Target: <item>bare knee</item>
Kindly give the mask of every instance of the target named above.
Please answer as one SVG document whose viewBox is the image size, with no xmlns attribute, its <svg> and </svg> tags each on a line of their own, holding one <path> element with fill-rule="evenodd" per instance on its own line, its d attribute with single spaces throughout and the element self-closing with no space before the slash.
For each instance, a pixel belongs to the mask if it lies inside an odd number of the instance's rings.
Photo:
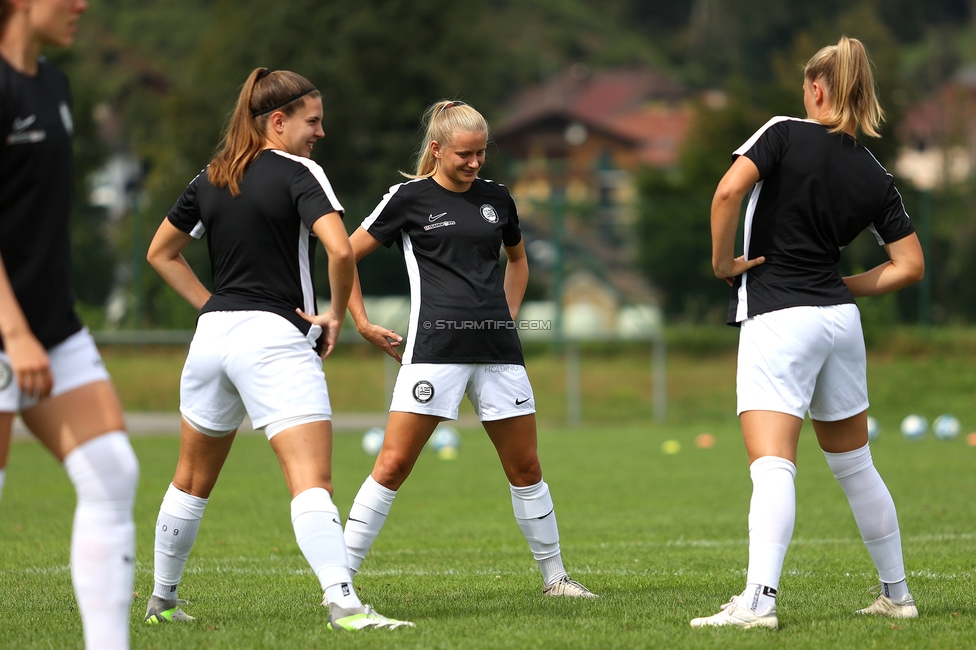
<svg viewBox="0 0 976 650">
<path fill-rule="evenodd" d="M 506 474 L 508 479 L 511 484 L 517 487 L 525 487 L 537 484 L 542 481 L 542 475 L 541 464 L 537 455 L 529 458 L 521 459 L 517 462 L 505 468 Z"/>
<path fill-rule="evenodd" d="M 398 490 L 411 472 L 416 460 L 407 455 L 396 452 L 381 452 L 373 468 L 372 477 L 379 484 L 391 490 Z"/>
</svg>

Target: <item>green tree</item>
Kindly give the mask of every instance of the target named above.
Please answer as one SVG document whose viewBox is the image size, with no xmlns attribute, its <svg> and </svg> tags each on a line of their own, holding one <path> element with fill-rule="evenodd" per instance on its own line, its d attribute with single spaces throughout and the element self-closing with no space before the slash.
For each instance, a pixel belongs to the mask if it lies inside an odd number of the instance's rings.
<svg viewBox="0 0 976 650">
<path fill-rule="evenodd" d="M 711 245 L 709 231 L 711 199 L 717 184 L 731 163 L 731 153 L 750 136 L 765 118 L 742 100 L 744 86 L 740 83 L 733 90 L 729 104 L 720 110 L 699 106 L 677 169 L 669 171 L 645 170 L 639 181 L 641 201 L 638 220 L 639 266 L 664 295 L 664 309 L 670 316 L 691 321 L 725 322 L 729 286 L 714 276 L 711 266 Z"/>
</svg>

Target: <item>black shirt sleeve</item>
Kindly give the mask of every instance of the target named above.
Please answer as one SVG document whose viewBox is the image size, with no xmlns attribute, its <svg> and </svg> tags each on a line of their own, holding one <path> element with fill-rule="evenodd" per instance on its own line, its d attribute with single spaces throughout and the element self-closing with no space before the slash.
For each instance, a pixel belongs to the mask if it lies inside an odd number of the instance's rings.
<svg viewBox="0 0 976 650">
<path fill-rule="evenodd" d="M 504 246 L 509 247 L 516 246 L 522 239 L 516 205 L 514 200 L 509 194 L 508 199 L 508 219 L 503 228 L 502 237 Z"/>
<path fill-rule="evenodd" d="M 733 157 L 744 155 L 755 163 L 760 173 L 760 179 L 766 179 L 783 158 L 789 141 L 789 132 L 788 123 L 779 118 L 774 118 L 753 135 L 742 147 L 734 152 Z"/>
<path fill-rule="evenodd" d="M 304 224 L 311 230 L 314 223 L 324 215 L 337 211 L 343 214 L 342 207 L 332 203 L 324 186 L 312 173 L 307 167 L 302 166 L 296 172 L 291 185 L 291 194 L 297 210 Z M 329 182 L 322 177 L 324 182 Z"/>
<path fill-rule="evenodd" d="M 873 229 L 880 245 L 889 244 L 899 240 L 915 232 L 913 225 L 904 207 L 902 198 L 896 187 L 892 176 L 888 174 L 887 179 L 888 183 L 884 205 L 880 214 L 872 224 Z"/>
<path fill-rule="evenodd" d="M 168 219 L 178 229 L 199 239 L 204 234 L 204 229 L 197 226 L 201 224 L 200 210 L 197 201 L 197 186 L 201 177 L 205 174 L 206 169 L 193 179 L 167 214 Z"/>
<path fill-rule="evenodd" d="M 392 187 L 374 210 L 364 221 L 362 227 L 388 249 L 395 243 L 406 220 L 406 212 L 402 193 L 403 183 Z"/>
</svg>

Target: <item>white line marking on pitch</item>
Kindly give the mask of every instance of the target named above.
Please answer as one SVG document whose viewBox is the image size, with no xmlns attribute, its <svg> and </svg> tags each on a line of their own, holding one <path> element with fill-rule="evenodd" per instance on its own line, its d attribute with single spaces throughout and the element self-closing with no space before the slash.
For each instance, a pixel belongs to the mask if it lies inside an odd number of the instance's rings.
<svg viewBox="0 0 976 650">
<path fill-rule="evenodd" d="M 191 560 L 183 573 L 194 575 L 218 573 L 244 575 L 312 575 L 311 571 L 300 557 L 288 558 L 273 555 L 261 558 L 247 557 Z M 643 541 L 575 545 L 578 548 L 639 548 L 646 547 L 703 548 L 738 547 L 748 545 L 748 539 L 700 540 L 680 538 L 661 542 Z M 367 569 L 360 572 L 365 576 L 519 575 L 536 571 L 535 567 L 522 570 L 475 569 L 462 571 L 453 569 L 433 570 L 419 568 Z M 610 574 L 615 575 L 675 576 L 714 575 L 716 572 L 666 568 L 637 569 L 620 567 L 598 568 L 574 569 L 573 574 L 588 575 Z M 976 540 L 976 533 L 947 534 L 908 536 L 902 539 L 907 544 L 954 543 Z M 0 571 L 0 575 L 35 574 L 45 575 L 67 573 L 70 569 L 67 564 L 43 567 L 8 568 Z M 859 538 L 794 538 L 791 544 L 795 546 L 830 546 L 862 543 Z M 421 561 L 425 555 L 439 555 L 437 550 L 402 549 L 387 551 L 373 551 L 371 556 L 379 559 L 412 556 Z M 976 575 L 972 572 L 944 573 L 921 569 L 908 572 L 909 577 L 939 580 L 970 578 Z M 786 574 L 796 576 L 814 576 L 822 573 L 789 569 Z M 151 565 L 139 562 L 136 569 L 139 574 L 153 573 Z M 460 554 L 482 554 L 483 549 L 468 549 Z M 844 573 L 849 576 L 873 576 L 866 573 Z M 745 568 L 730 570 L 734 574 L 745 574 Z M 285 562 L 295 566 L 267 566 L 272 564 Z M 459 550 L 451 550 L 451 554 L 458 555 Z"/>
</svg>

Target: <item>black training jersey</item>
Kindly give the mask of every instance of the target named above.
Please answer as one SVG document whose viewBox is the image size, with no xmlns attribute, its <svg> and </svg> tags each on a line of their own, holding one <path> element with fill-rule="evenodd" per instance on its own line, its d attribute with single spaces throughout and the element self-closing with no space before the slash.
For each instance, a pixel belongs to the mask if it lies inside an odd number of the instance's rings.
<svg viewBox="0 0 976 650">
<path fill-rule="evenodd" d="M 0 57 L 0 253 L 15 294 L 33 333 L 45 348 L 50 348 L 81 329 L 82 325 L 74 311 L 74 300 L 70 285 L 70 254 L 69 221 L 73 188 L 72 175 L 72 106 L 68 79 L 54 66 L 41 58 L 36 76 L 21 74 Z"/>
<path fill-rule="evenodd" d="M 393 186 L 373 212 L 362 223 L 363 228 L 388 248 L 396 242 L 404 256 L 411 287 L 411 301 L 408 337 L 402 356 L 403 363 L 509 363 L 524 365 L 520 342 L 508 308 L 499 261 L 501 246 L 515 246 L 522 240 L 514 201 L 505 186 L 477 178 L 468 191 L 459 193 L 447 190 L 430 178 L 421 178 Z"/>
<path fill-rule="evenodd" d="M 247 169 L 239 185 L 242 194 L 234 198 L 227 188 L 214 188 L 204 170 L 191 182 L 168 214 L 168 218 L 175 227 L 198 239 L 206 233 L 214 286 L 213 294 L 200 312 L 257 310 L 271 312 L 286 318 L 307 335 L 312 326 L 294 311 L 297 307 L 310 314 L 317 314 L 312 273 L 316 238 L 310 228 L 320 217 L 334 211 L 344 212 L 321 167 L 309 159 L 274 150 L 264 150 Z"/>
<path fill-rule="evenodd" d="M 868 150 L 850 135 L 829 133 L 828 128 L 811 120 L 777 117 L 770 120 L 733 154 L 746 156 L 756 164 L 761 177 L 749 196 L 744 225 L 744 253 L 747 260 L 765 256 L 767 261 L 734 279 L 728 321 L 731 325 L 762 313 L 798 306 L 825 306 L 855 302 L 837 268 L 841 250 L 866 228 L 870 228 L 881 245 L 891 243 L 915 232 L 892 178 Z"/>
</svg>

